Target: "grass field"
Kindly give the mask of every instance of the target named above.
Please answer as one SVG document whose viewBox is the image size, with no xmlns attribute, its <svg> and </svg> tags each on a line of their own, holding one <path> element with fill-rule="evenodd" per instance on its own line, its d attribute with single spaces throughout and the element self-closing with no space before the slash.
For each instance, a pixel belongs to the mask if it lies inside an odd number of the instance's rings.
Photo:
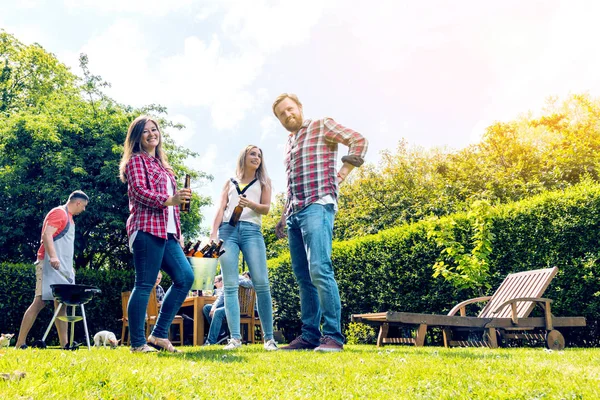
<svg viewBox="0 0 600 400">
<path fill-rule="evenodd" d="M 0 373 L 6 374 L 0 381 L 0 399 L 294 399 L 336 399 L 367 398 L 412 399 L 600 399 L 600 349 L 569 349 L 556 353 L 542 348 L 480 349 L 448 349 L 433 347 L 418 348 L 395 346 L 377 347 L 364 345 L 346 346 L 344 352 L 325 354 L 310 352 L 265 352 L 260 345 L 252 345 L 235 352 L 226 352 L 220 347 L 183 347 L 183 354 L 131 354 L 127 348 L 110 349 L 94 348 L 90 351 L 83 347 L 75 352 L 55 349 L 0 350 Z"/>
</svg>

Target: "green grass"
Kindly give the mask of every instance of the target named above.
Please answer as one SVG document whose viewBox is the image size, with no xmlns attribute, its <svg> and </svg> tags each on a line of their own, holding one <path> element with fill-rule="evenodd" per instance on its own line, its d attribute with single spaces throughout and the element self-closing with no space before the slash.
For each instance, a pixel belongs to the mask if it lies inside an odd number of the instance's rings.
<svg viewBox="0 0 600 400">
<path fill-rule="evenodd" d="M 232 352 L 226 352 L 220 347 L 185 347 L 182 354 L 131 354 L 127 348 L 80 350 L 72 352 L 55 349 L 0 350 L 0 373 L 26 372 L 23 379 L 0 380 L 0 398 L 5 399 L 173 399 L 273 399 L 347 399 L 351 398 L 426 399 L 600 399 L 600 349 L 569 349 L 559 352 L 551 352 L 541 348 L 495 349 L 448 349 L 433 347 L 420 348 L 396 346 L 375 347 L 362 345 L 346 346 L 343 353 L 322 354 L 311 352 L 266 352 L 257 344 Z"/>
</svg>

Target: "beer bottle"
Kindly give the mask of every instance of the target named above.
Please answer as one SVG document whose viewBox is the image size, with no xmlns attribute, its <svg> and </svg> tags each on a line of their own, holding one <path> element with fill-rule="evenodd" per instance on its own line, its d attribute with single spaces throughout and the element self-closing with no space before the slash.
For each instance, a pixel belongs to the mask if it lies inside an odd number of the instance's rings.
<svg viewBox="0 0 600 400">
<path fill-rule="evenodd" d="M 183 212 L 189 212 L 190 210 L 190 201 L 191 200 L 187 199 L 180 205 L 180 210 Z M 189 174 L 185 174 L 185 181 L 184 188 L 189 189 L 191 185 L 191 178 Z"/>
<path fill-rule="evenodd" d="M 187 256 L 191 256 L 189 257 L 195 256 L 195 252 L 196 254 L 201 243 L 200 241 L 197 241 L 193 248 L 187 253 L 186 254 Z"/>
<path fill-rule="evenodd" d="M 229 221 L 230 225 L 235 227 L 237 224 L 239 220 L 243 210 L 243 207 L 242 207 L 238 204 L 234 209 L 231 217 Z M 246 197 L 244 193 L 240 196 Z"/>
<path fill-rule="evenodd" d="M 210 246 L 210 244 L 207 244 L 194 255 L 195 257 L 199 257 L 200 258 L 205 257 L 206 252 L 209 250 Z"/>
<path fill-rule="evenodd" d="M 184 247 L 183 250 L 184 254 L 186 254 L 187 255 L 190 251 L 192 249 L 193 243 L 192 241 L 188 241 Z"/>
<path fill-rule="evenodd" d="M 207 258 L 212 258 L 217 246 L 217 244 L 213 241 L 211 241 L 210 246 L 210 248 L 204 253 L 204 257 Z"/>
<path fill-rule="evenodd" d="M 213 253 L 211 254 L 212 258 L 218 258 L 221 254 L 221 248 L 223 244 L 223 240 L 221 239 L 219 239 L 219 241 Z"/>
</svg>

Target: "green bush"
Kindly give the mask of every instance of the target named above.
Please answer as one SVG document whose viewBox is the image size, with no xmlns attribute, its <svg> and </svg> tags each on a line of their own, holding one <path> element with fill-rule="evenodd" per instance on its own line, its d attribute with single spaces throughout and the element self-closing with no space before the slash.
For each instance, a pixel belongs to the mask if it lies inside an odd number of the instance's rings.
<svg viewBox="0 0 600 400">
<path fill-rule="evenodd" d="M 586 316 L 588 324 L 587 328 L 561 329 L 569 343 L 582 346 L 596 346 L 600 344 L 600 264 L 600 184 L 586 182 L 564 191 L 550 192 L 519 202 L 493 208 L 491 230 L 493 234 L 492 251 L 489 257 L 489 293 L 495 290 L 508 273 L 557 266 L 559 271 L 544 296 L 554 299 L 552 312 L 558 316 Z M 439 258 L 442 249 L 427 235 L 429 220 L 379 232 L 375 235 L 334 243 L 332 258 L 342 302 L 342 322 L 345 327 L 349 323 L 351 314 L 393 310 L 410 312 L 445 313 L 458 302 L 480 295 L 476 289 L 457 289 L 441 277 L 433 278 L 433 266 Z M 289 254 L 268 261 L 276 311 L 275 322 L 288 339 L 300 333 L 300 312 L 298 290 L 291 269 Z M 466 251 L 472 251 L 472 222 L 466 214 L 457 214 L 439 219 L 436 223 L 448 224 L 451 219 L 456 231 L 454 237 L 461 242 Z"/>
<path fill-rule="evenodd" d="M 122 312 L 121 305 L 121 292 L 133 289 L 134 277 L 134 270 L 78 270 L 76 276 L 76 283 L 81 284 L 87 284 L 95 286 L 102 290 L 101 294 L 95 295 L 93 299 L 84 306 L 90 336 L 101 330 L 109 330 L 115 332 L 120 338 Z M 2 316 L 0 320 L 0 332 L 17 334 L 24 313 L 31 303 L 34 297 L 35 285 L 35 267 L 30 264 L 15 264 L 1 263 L 0 268 L 0 275 L 4 277 L 0 284 L 0 312 Z M 53 309 L 51 302 L 47 302 L 45 309 L 41 311 L 28 336 L 28 343 L 34 340 L 41 339 L 52 317 Z M 84 340 L 83 324 L 76 322 L 76 340 Z M 47 339 L 47 344 L 58 344 L 56 331 L 53 327 Z M 77 307 L 76 314 L 81 315 L 80 307 Z"/>
<path fill-rule="evenodd" d="M 372 344 L 376 342 L 377 334 L 374 328 L 366 324 L 350 322 L 347 327 L 345 333 L 347 344 L 353 345 L 358 344 Z"/>
<path fill-rule="evenodd" d="M 587 328 L 561 329 L 570 345 L 599 346 L 600 338 L 600 185 L 587 182 L 562 192 L 551 192 L 520 202 L 494 208 L 491 217 L 492 251 L 489 257 L 489 277 L 487 281 L 493 292 L 508 273 L 557 266 L 559 272 L 544 295 L 554 300 L 552 311 L 557 316 L 585 316 L 588 324 Z M 455 240 L 460 241 L 466 252 L 472 250 L 472 222 L 467 214 L 456 214 L 433 222 L 427 221 L 396 227 L 371 236 L 334 243 L 332 258 L 341 297 L 343 331 L 347 333 L 351 314 L 393 310 L 410 312 L 445 313 L 458 302 L 479 295 L 476 288 L 458 289 L 441 277 L 433 278 L 433 266 L 439 259 L 442 249 L 427 233 L 433 223 L 453 225 Z M 98 286 L 103 292 L 86 305 L 90 334 L 106 328 L 118 334 L 120 330 L 121 307 L 120 292 L 133 288 L 134 274 L 132 270 L 78 270 L 77 282 Z M 35 284 L 34 266 L 25 264 L 0 264 L 0 274 L 4 278 L 0 283 L 0 332 L 17 334 L 23 314 L 33 299 Z M 298 288 L 291 269 L 290 257 L 287 253 L 268 261 L 275 314 L 275 324 L 289 340 L 300 333 L 301 326 Z M 30 340 L 41 338 L 51 318 L 51 306 L 41 312 L 30 334 Z M 431 342 L 439 344 L 439 335 L 434 335 Z M 57 340 L 53 329 L 49 340 Z M 168 276 L 163 285 L 169 287 Z M 76 324 L 81 331 L 83 324 Z"/>
</svg>

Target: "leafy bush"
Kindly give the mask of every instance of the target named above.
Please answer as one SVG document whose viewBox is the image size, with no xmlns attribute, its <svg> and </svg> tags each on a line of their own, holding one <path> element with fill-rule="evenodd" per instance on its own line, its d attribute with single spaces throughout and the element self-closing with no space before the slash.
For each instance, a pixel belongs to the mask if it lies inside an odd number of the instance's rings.
<svg viewBox="0 0 600 400">
<path fill-rule="evenodd" d="M 377 334 L 374 328 L 368 325 L 364 324 L 351 322 L 348 325 L 345 333 L 347 344 L 373 344 L 376 340 Z"/>
<path fill-rule="evenodd" d="M 492 252 L 488 255 L 489 276 L 484 283 L 492 288 L 487 293 L 493 292 L 508 273 L 557 266 L 559 271 L 544 296 L 554 299 L 552 312 L 558 316 L 586 316 L 588 327 L 561 330 L 569 343 L 584 346 L 600 345 L 600 215 L 600 184 L 585 182 L 564 191 L 550 192 L 522 201 L 493 208 L 491 219 Z M 430 221 L 400 226 L 382 231 L 375 235 L 334 243 L 332 257 L 342 303 L 342 322 L 345 327 L 349 323 L 351 314 L 392 310 L 412 312 L 445 313 L 458 302 L 479 295 L 478 289 L 470 288 L 458 289 L 441 277 L 433 278 L 433 267 L 443 250 L 428 233 Z M 301 325 L 298 289 L 291 270 L 289 253 L 268 261 L 276 310 L 275 317 L 276 323 L 288 338 L 299 334 Z M 472 227 L 476 221 L 474 216 L 462 213 L 442 218 L 437 222 L 453 227 L 455 240 L 461 242 L 465 251 L 473 250 Z"/>
<path fill-rule="evenodd" d="M 77 270 L 76 280 L 77 284 L 87 284 L 95 286 L 102 290 L 101 294 L 95 295 L 93 299 L 84 306 L 85 310 L 89 333 L 92 337 L 95 332 L 106 329 L 115 332 L 120 337 L 122 312 L 121 305 L 121 291 L 132 289 L 134 281 L 134 270 Z M 0 263 L 0 275 L 4 277 L 0 284 L 0 312 L 2 316 L 0 320 L 0 333 L 18 333 L 23 315 L 33 300 L 35 288 L 35 267 L 30 264 L 16 264 Z M 28 343 L 37 339 L 41 339 L 52 317 L 53 309 L 51 302 L 47 302 L 46 308 L 41 311 L 28 336 Z M 46 342 L 53 345 L 58 343 L 56 329 L 52 328 Z M 83 340 L 84 335 L 83 324 L 76 322 L 76 338 Z M 77 306 L 76 314 L 81 316 L 81 312 Z"/>
<path fill-rule="evenodd" d="M 508 273 L 557 266 L 559 272 L 544 295 L 554 300 L 552 311 L 557 316 L 583 316 L 587 318 L 587 328 L 561 329 L 570 345 L 597 346 L 600 342 L 600 184 L 586 182 L 564 191 L 547 193 L 527 200 L 493 208 L 490 227 L 492 252 L 488 255 L 489 276 L 484 283 L 495 290 Z M 433 265 L 438 261 L 444 247 L 428 236 L 431 220 L 389 229 L 374 235 L 343 242 L 334 242 L 332 257 L 341 297 L 343 331 L 349 333 L 349 341 L 358 336 L 353 329 L 347 330 L 351 314 L 392 310 L 412 312 L 445 313 L 458 302 L 479 295 L 478 289 L 472 287 L 459 289 L 441 277 L 434 278 Z M 130 270 L 78 270 L 77 281 L 99 287 L 103 292 L 85 306 L 90 333 L 103 329 L 120 332 L 121 302 L 119 292 L 133 288 L 134 272 Z M 0 332 L 17 333 L 24 312 L 33 298 L 36 272 L 31 264 L 0 264 L 0 273 L 4 278 L 0 283 Z M 289 252 L 268 261 L 275 314 L 275 324 L 289 340 L 300 333 L 301 326 L 298 288 L 292 272 Z M 473 226 L 476 219 L 468 214 L 456 214 L 435 221 L 454 228 L 453 240 L 460 242 L 465 252 L 473 251 Z M 49 308 L 42 311 L 31 332 L 30 339 L 41 337 L 51 318 L 51 312 Z M 54 329 L 50 339 L 56 339 Z"/>
</svg>

